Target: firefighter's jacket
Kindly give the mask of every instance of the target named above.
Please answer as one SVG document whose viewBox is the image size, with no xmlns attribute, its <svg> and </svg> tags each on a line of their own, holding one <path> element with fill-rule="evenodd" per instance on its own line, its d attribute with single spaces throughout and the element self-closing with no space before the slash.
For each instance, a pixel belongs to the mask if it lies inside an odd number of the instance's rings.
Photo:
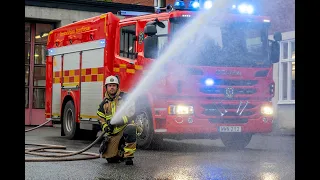
<svg viewBox="0 0 320 180">
<path fill-rule="evenodd" d="M 97 111 L 98 119 L 99 120 L 102 127 L 107 122 L 105 121 L 110 121 L 116 112 L 116 111 L 124 102 L 124 93 L 120 93 L 120 89 L 118 89 L 118 90 L 115 97 L 113 98 L 110 97 L 106 91 L 105 96 L 105 97 L 103 101 L 100 104 Z M 130 103 L 126 109 L 125 109 L 123 114 L 121 114 L 121 119 L 113 120 L 113 121 L 117 122 L 121 121 L 120 125 L 115 125 L 115 126 L 112 133 L 110 134 L 116 134 L 125 128 L 127 124 L 132 123 L 134 123 L 135 106 L 134 102 L 130 102 Z"/>
</svg>

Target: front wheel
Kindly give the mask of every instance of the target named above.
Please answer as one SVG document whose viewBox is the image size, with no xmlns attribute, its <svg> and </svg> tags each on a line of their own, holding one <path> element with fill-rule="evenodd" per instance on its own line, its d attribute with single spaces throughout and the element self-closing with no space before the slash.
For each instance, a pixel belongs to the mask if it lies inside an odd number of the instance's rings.
<svg viewBox="0 0 320 180">
<path fill-rule="evenodd" d="M 75 139 L 78 135 L 80 130 L 79 128 L 79 124 L 76 123 L 75 118 L 76 116 L 75 111 L 75 107 L 73 101 L 71 101 L 71 100 L 67 102 L 64 109 L 63 118 L 63 129 L 65 136 L 69 139 Z"/>
<path fill-rule="evenodd" d="M 142 128 L 142 132 L 138 134 L 137 139 L 137 147 L 143 149 L 147 149 L 150 147 L 153 137 L 154 133 L 152 119 L 151 112 L 146 109 L 144 109 L 138 112 L 140 113 L 137 114 L 135 122 L 138 125 Z"/>
<path fill-rule="evenodd" d="M 222 133 L 221 132 L 220 137 L 223 143 L 227 148 L 234 149 L 244 149 L 249 143 L 251 141 L 252 135 L 251 133 L 242 134 L 236 133 Z"/>
<path fill-rule="evenodd" d="M 137 147 L 143 149 L 148 149 L 153 148 L 156 146 L 161 146 L 163 139 L 163 137 L 154 133 L 153 123 L 151 113 L 149 109 L 145 108 L 145 109 L 139 111 L 139 113 L 137 114 L 135 122 L 141 127 L 142 127 L 142 131 L 137 137 Z"/>
</svg>

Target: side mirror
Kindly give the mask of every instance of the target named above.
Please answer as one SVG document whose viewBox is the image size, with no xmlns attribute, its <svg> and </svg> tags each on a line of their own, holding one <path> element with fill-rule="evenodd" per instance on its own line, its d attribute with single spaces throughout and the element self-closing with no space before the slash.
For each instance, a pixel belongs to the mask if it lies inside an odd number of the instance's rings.
<svg viewBox="0 0 320 180">
<path fill-rule="evenodd" d="M 147 24 L 144 29 L 144 34 L 146 34 L 148 36 L 152 36 L 156 34 L 157 32 L 156 25 L 151 24 Z"/>
<path fill-rule="evenodd" d="M 274 40 L 272 41 L 271 39 L 270 54 L 270 60 L 272 63 L 276 63 L 279 62 L 280 54 L 280 48 L 279 41 L 282 41 L 282 36 L 281 32 L 275 32 L 273 38 L 274 36 Z"/>
<path fill-rule="evenodd" d="M 279 42 L 275 41 L 274 40 L 271 44 L 270 59 L 272 63 L 276 63 L 279 62 L 280 54 L 280 47 Z"/>
<path fill-rule="evenodd" d="M 152 36 L 147 36 L 144 40 L 144 57 L 147 58 L 156 59 L 158 55 L 158 36 L 154 35 Z"/>
</svg>

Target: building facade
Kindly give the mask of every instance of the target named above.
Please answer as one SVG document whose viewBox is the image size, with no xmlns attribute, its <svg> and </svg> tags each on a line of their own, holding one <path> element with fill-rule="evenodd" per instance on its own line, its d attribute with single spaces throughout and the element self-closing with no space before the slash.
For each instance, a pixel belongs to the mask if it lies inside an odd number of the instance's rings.
<svg viewBox="0 0 320 180">
<path fill-rule="evenodd" d="M 282 40 L 280 43 L 280 61 L 274 65 L 273 73 L 276 86 L 275 92 L 275 96 L 273 99 L 273 103 L 275 111 L 275 115 L 274 130 L 285 133 L 294 134 L 295 130 L 295 0 L 275 0 L 271 1 L 263 0 L 262 3 L 263 10 L 263 14 L 267 15 L 271 17 L 271 26 L 269 39 L 273 39 L 272 33 L 277 32 L 282 32 Z"/>
<path fill-rule="evenodd" d="M 83 19 L 98 15 L 107 12 L 112 12 L 116 14 L 119 10 L 128 10 L 146 12 L 154 12 L 153 6 L 157 4 L 157 0 L 112 0 L 113 3 L 96 2 L 85 0 L 75 0 L 72 6 L 66 2 L 52 3 L 52 1 L 47 1 L 26 0 L 25 3 L 25 109 L 25 125 L 36 125 L 44 122 L 45 74 L 45 45 L 48 34 L 52 29 Z M 294 132 L 295 126 L 295 0 L 261 0 L 258 9 L 261 14 L 271 17 L 271 26 L 269 39 L 273 39 L 273 33 L 278 31 L 282 33 L 283 39 L 281 42 L 281 51 L 280 62 L 275 64 L 273 71 L 276 88 L 275 96 L 273 101 L 275 112 L 274 130 Z M 174 0 L 166 0 L 166 4 L 174 4 Z M 185 0 L 186 5 L 190 0 Z"/>
</svg>

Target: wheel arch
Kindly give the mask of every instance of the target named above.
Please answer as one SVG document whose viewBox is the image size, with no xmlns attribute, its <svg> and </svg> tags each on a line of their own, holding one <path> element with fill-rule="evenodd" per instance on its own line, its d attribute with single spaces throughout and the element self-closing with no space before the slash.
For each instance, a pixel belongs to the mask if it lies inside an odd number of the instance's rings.
<svg viewBox="0 0 320 180">
<path fill-rule="evenodd" d="M 136 108 L 136 112 L 140 112 L 138 111 L 140 110 L 144 107 L 150 108 L 149 109 L 151 114 L 153 129 L 155 128 L 154 110 L 153 105 L 154 98 L 153 97 L 151 94 L 152 93 L 147 92 L 149 93 L 147 93 L 140 95 L 136 101 L 137 103 L 138 104 Z"/>
</svg>

